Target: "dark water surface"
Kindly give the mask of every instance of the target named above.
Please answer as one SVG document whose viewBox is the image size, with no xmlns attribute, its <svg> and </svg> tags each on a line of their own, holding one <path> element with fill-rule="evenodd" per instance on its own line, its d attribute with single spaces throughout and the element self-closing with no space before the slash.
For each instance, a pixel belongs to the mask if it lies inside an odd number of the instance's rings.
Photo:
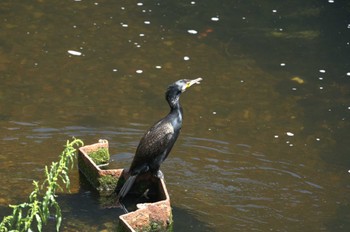
<svg viewBox="0 0 350 232">
<path fill-rule="evenodd" d="M 350 133 L 350 4 L 345 1 L 273 1 L 208 1 L 90 1 L 19 0 L 0 2 L 0 144 L 2 149 L 0 155 L 0 216 L 8 213 L 8 204 L 24 201 L 32 189 L 32 179 L 42 179 L 43 167 L 56 160 L 66 140 L 75 136 L 90 144 L 102 137 L 109 140 L 113 159 L 122 167 L 128 167 L 139 140 L 145 130 L 169 110 L 163 96 L 167 85 L 178 79 L 203 77 L 204 81 L 184 93 L 181 99 L 185 115 L 182 133 L 170 156 L 162 166 L 174 209 L 175 231 L 350 231 Z M 116 226 L 118 210 L 101 209 L 96 195 L 86 186 L 80 187 L 78 170 L 71 171 L 72 183 L 71 194 L 58 195 L 64 212 L 63 231 L 110 231 Z"/>
</svg>

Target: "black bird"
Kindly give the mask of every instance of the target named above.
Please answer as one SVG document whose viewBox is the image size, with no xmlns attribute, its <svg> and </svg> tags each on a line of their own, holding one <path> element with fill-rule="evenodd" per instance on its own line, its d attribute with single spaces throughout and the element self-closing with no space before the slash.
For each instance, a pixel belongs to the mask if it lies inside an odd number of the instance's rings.
<svg viewBox="0 0 350 232">
<path fill-rule="evenodd" d="M 166 159 L 179 135 L 182 124 L 183 111 L 179 101 L 180 95 L 188 88 L 194 84 L 199 84 L 202 78 L 196 78 L 198 79 L 191 80 L 185 79 L 177 81 L 169 86 L 165 94 L 165 97 L 170 107 L 170 111 L 168 115 L 153 125 L 144 135 L 141 139 L 138 146 L 133 160 L 129 170 L 129 177 L 119 192 L 118 197 L 118 201 L 122 199 L 129 191 L 138 175 L 148 172 L 159 178 L 163 178 L 163 174 L 160 170 L 161 163 Z"/>
</svg>

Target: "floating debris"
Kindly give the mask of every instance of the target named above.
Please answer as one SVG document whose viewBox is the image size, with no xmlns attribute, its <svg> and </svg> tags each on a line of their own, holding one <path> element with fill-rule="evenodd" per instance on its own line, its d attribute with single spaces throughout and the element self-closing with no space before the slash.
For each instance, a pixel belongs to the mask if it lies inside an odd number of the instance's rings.
<svg viewBox="0 0 350 232">
<path fill-rule="evenodd" d="M 143 73 L 143 70 L 136 70 L 136 73 L 139 74 Z"/>
<path fill-rule="evenodd" d="M 185 55 L 183 59 L 186 61 L 190 60 L 190 57 L 186 56 Z"/>
<path fill-rule="evenodd" d="M 219 17 L 212 17 L 211 20 L 214 21 L 219 21 Z"/>
<path fill-rule="evenodd" d="M 76 56 L 80 56 L 83 54 L 81 52 L 73 50 L 68 50 L 67 52 L 72 55 Z"/>
<path fill-rule="evenodd" d="M 195 34 L 199 33 L 195 30 L 192 29 L 187 31 L 189 34 Z"/>
<path fill-rule="evenodd" d="M 291 80 L 299 84 L 304 84 L 304 80 L 301 78 L 297 76 L 296 76 L 292 78 L 291 79 Z"/>
<path fill-rule="evenodd" d="M 287 136 L 291 136 L 290 137 L 294 136 L 294 133 L 290 132 L 286 132 Z"/>
<path fill-rule="evenodd" d="M 318 71 L 321 73 L 326 73 L 326 71 L 322 69 Z"/>
</svg>

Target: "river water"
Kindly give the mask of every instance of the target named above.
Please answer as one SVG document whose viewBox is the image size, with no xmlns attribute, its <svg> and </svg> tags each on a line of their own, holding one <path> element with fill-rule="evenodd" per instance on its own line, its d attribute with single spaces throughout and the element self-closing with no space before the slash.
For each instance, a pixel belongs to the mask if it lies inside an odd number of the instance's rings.
<svg viewBox="0 0 350 232">
<path fill-rule="evenodd" d="M 203 84 L 193 86 L 181 96 L 181 102 L 184 109 L 184 122 L 181 134 L 171 154 L 162 166 L 174 212 L 174 231 L 350 231 L 350 148 L 346 145 L 349 141 L 350 117 L 350 4 L 344 1 L 333 0 L 287 1 L 242 1 L 236 0 L 208 1 L 132 1 L 42 0 L 12 1 L 5 0 L 0 3 L 1 20 L 0 41 L 0 170 L 0 216 L 9 213 L 8 205 L 25 201 L 32 188 L 32 180 L 42 179 L 44 167 L 57 159 L 66 140 L 74 136 L 89 144 L 101 138 L 108 139 L 113 160 L 121 167 L 128 167 L 139 140 L 146 129 L 169 111 L 164 98 L 164 91 L 169 84 L 179 79 L 203 77 Z M 58 194 L 64 217 L 62 231 L 111 231 L 116 226 L 118 210 L 99 208 L 98 197 L 89 187 L 79 185 L 79 171 L 75 167 L 70 174 L 72 181 L 71 193 Z"/>
</svg>

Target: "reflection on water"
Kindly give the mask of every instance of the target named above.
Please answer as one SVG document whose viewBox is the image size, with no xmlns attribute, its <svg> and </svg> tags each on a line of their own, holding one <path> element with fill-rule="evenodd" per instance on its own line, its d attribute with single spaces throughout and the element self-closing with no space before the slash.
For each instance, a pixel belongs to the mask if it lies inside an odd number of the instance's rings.
<svg viewBox="0 0 350 232">
<path fill-rule="evenodd" d="M 175 230 L 212 231 L 269 231 L 345 231 L 349 231 L 349 169 L 350 165 L 348 141 L 350 106 L 348 101 L 350 68 L 348 58 L 350 32 L 348 18 L 350 4 L 338 1 L 299 1 L 287 2 L 265 1 L 167 1 L 54 1 L 33 0 L 24 2 L 2 1 L 0 5 L 2 20 L 0 35 L 0 142 L 2 150 L 0 156 L 1 184 L 0 191 L 1 215 L 8 213 L 4 206 L 24 200 L 32 188 L 32 179 L 41 179 L 44 166 L 56 160 L 66 140 L 73 136 L 83 139 L 87 145 L 103 138 L 109 140 L 113 163 L 117 167 L 128 167 L 139 140 L 146 129 L 169 111 L 163 95 L 167 85 L 177 79 L 203 77 L 204 81 L 201 85 L 184 93 L 181 99 L 184 110 L 184 125 L 178 141 L 169 157 L 162 167 L 174 208 Z M 80 186 L 78 173 L 75 168 L 71 173 L 72 183 L 72 195 L 62 195 L 61 200 L 65 213 L 64 229 L 68 231 L 93 231 L 113 228 L 116 222 L 111 215 L 115 212 L 99 209 L 96 196 Z M 77 204 L 73 207 L 68 207 L 72 202 Z M 86 214 L 90 206 L 94 210 Z"/>
</svg>

